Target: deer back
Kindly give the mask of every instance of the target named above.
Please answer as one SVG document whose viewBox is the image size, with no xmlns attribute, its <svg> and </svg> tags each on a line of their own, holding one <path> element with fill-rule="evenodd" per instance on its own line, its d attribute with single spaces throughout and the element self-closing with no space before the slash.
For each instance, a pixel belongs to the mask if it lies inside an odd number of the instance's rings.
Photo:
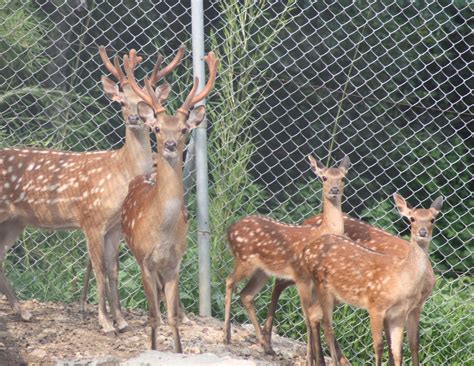
<svg viewBox="0 0 474 366">
<path fill-rule="evenodd" d="M 107 217 L 115 210 L 119 209 L 121 203 L 115 204 L 116 196 L 125 195 L 110 188 L 117 180 L 120 175 L 117 152 L 105 152 L 77 153 L 48 150 L 22 149 L 5 149 L 0 151 L 0 172 L 2 184 L 0 190 L 1 204 L 9 206 L 9 216 L 13 219 L 20 219 L 23 223 L 45 228 L 76 228 L 89 219 L 92 212 L 101 211 L 102 216 Z M 104 192 L 110 193 L 105 197 Z"/>
<path fill-rule="evenodd" d="M 408 253 L 409 249 L 409 243 L 405 240 L 368 224 L 361 220 L 353 218 L 346 214 L 343 215 L 344 223 L 344 235 L 350 239 L 368 248 L 376 251 L 401 257 L 405 257 Z M 322 221 L 322 215 L 320 214 L 304 220 L 303 225 L 321 226 Z"/>
<path fill-rule="evenodd" d="M 307 268 L 316 282 L 332 293 L 341 302 L 366 309 L 376 305 L 385 308 L 391 304 L 399 301 L 419 286 L 418 276 L 413 276 L 417 271 L 412 271 L 412 262 L 408 261 L 408 257 L 402 258 L 377 252 L 355 242 L 343 236 L 327 235 L 313 241 L 304 251 L 304 260 Z"/>
</svg>

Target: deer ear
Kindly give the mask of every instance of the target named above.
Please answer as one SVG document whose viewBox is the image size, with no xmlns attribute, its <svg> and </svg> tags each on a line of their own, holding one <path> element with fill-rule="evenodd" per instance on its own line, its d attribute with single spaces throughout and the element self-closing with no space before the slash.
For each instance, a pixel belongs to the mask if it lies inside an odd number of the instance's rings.
<svg viewBox="0 0 474 366">
<path fill-rule="evenodd" d="M 393 196 L 394 200 L 398 210 L 401 215 L 406 217 L 410 217 L 411 208 L 406 202 L 404 198 L 400 195 L 396 193 Z"/>
<path fill-rule="evenodd" d="M 325 167 L 311 155 L 308 155 L 308 158 L 310 162 L 311 167 L 313 171 L 316 175 L 320 177 L 323 175 L 324 175 L 325 169 Z"/>
<path fill-rule="evenodd" d="M 340 163 L 338 168 L 343 171 L 344 174 L 346 174 L 350 165 L 350 160 L 348 156 L 346 154 Z"/>
<path fill-rule="evenodd" d="M 202 105 L 193 109 L 190 114 L 186 122 L 187 126 L 191 129 L 196 128 L 203 120 L 205 116 L 205 107 L 206 106 Z"/>
<path fill-rule="evenodd" d="M 443 203 L 443 197 L 441 196 L 437 198 L 433 202 L 430 207 L 430 210 L 434 213 L 435 217 L 441 210 Z"/>
<path fill-rule="evenodd" d="M 166 83 L 164 83 L 156 88 L 155 90 L 155 94 L 160 103 L 164 103 L 168 98 L 171 90 L 171 88 L 170 84 Z"/>
<path fill-rule="evenodd" d="M 138 110 L 138 114 L 145 124 L 151 128 L 156 119 L 155 118 L 154 112 L 152 108 L 146 103 L 142 101 L 140 101 L 137 106 Z"/>
<path fill-rule="evenodd" d="M 124 101 L 123 95 L 124 94 L 119 91 L 119 88 L 117 84 L 107 77 L 102 75 L 101 80 L 105 94 L 114 101 L 121 103 Z"/>
</svg>

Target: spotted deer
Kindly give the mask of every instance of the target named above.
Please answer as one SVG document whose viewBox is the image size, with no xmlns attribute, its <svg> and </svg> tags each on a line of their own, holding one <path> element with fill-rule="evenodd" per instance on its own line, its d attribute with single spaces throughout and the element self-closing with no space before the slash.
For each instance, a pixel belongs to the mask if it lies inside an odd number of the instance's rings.
<svg viewBox="0 0 474 366">
<path fill-rule="evenodd" d="M 135 81 L 131 70 L 127 68 L 132 87 L 145 100 L 138 105 L 140 117 L 156 133 L 157 149 L 156 183 L 147 185 L 139 184 L 130 187 L 122 209 L 122 228 L 128 245 L 140 267 L 145 292 L 149 306 L 151 330 L 151 348 L 156 350 L 156 332 L 160 321 L 159 310 L 160 294 L 165 293 L 168 323 L 172 331 L 175 351 L 181 353 L 182 349 L 177 320 L 179 297 L 178 286 L 180 264 L 186 249 L 187 221 L 187 213 L 184 202 L 182 159 L 186 136 L 201 123 L 205 115 L 205 107 L 202 105 L 195 108 L 190 112 L 191 107 L 206 97 L 212 89 L 216 78 L 218 61 L 211 51 L 205 58 L 209 71 L 208 82 L 199 94 L 195 94 L 200 80 L 195 78 L 194 85 L 184 103 L 177 111 L 175 115 L 168 115 L 147 79 L 145 82 L 146 90 L 141 89 Z"/>
<path fill-rule="evenodd" d="M 322 319 L 326 339 L 330 349 L 333 365 L 339 365 L 332 324 L 333 307 L 338 301 L 368 310 L 374 346 L 376 365 L 381 365 L 383 349 L 382 331 L 384 327 L 389 344 L 391 364 L 398 366 L 402 364 L 402 354 L 403 332 L 406 323 L 413 364 L 419 365 L 418 353 L 419 343 L 419 322 L 422 306 L 431 293 L 434 286 L 434 276 L 428 254 L 428 247 L 432 234 L 434 220 L 442 208 L 442 197 L 437 198 L 428 209 L 414 209 L 408 206 L 402 197 L 395 193 L 394 198 L 400 214 L 411 220 L 411 238 L 408 252 L 402 256 L 377 252 L 343 236 L 333 235 L 326 235 L 310 243 L 304 251 L 304 262 L 314 281 L 320 308 L 314 306 L 304 312 L 311 315 L 309 321 L 314 332 L 316 324 Z"/>
<path fill-rule="evenodd" d="M 258 342 L 262 345 L 266 353 L 275 354 L 263 333 L 257 319 L 253 303 L 253 299 L 262 288 L 270 276 L 291 280 L 295 282 L 302 301 L 307 305 L 304 309 L 312 302 L 311 285 L 310 277 L 302 263 L 303 250 L 310 241 L 323 235 L 331 233 L 343 235 L 344 231 L 341 206 L 344 184 L 343 180 L 350 164 L 349 157 L 344 157 L 338 168 L 325 168 L 313 157 L 309 156 L 311 166 L 315 174 L 322 179 L 323 187 L 323 221 L 319 227 L 309 226 L 289 225 L 263 216 L 248 216 L 230 226 L 227 233 L 228 242 L 234 257 L 234 270 L 226 279 L 224 338 L 224 343 L 229 345 L 231 338 L 230 325 L 230 313 L 232 292 L 236 284 L 246 278 L 251 278 L 240 294 L 241 300 L 255 329 Z M 308 324 L 308 362 L 315 357 L 313 345 L 314 341 Z"/>
<path fill-rule="evenodd" d="M 74 229 L 81 229 L 86 236 L 87 246 L 97 280 L 97 287 L 99 302 L 99 323 L 106 334 L 114 334 L 115 328 L 107 313 L 106 302 L 106 293 L 109 300 L 110 310 L 119 331 L 124 331 L 128 326 L 121 312 L 117 286 L 118 270 L 118 247 L 121 236 L 120 217 L 121 207 L 127 193 L 128 183 L 138 175 L 148 173 L 152 168 L 151 148 L 148 127 L 139 119 L 137 106 L 141 98 L 131 88 L 128 79 L 120 68 L 118 57 L 114 58 L 114 64 L 108 59 L 105 49 L 101 46 L 100 55 L 106 67 L 119 81 L 118 85 L 103 75 L 102 82 L 104 91 L 111 99 L 120 103 L 126 129 L 124 146 L 118 150 L 89 152 L 71 152 L 51 150 L 40 150 L 32 148 L 9 148 L 0 151 L 0 263 L 4 260 L 6 253 L 26 226 L 55 230 Z M 0 289 L 6 296 L 12 308 L 25 321 L 30 320 L 31 314 L 22 308 L 16 298 L 13 290 L 6 278 L 2 267 L 0 274 Z M 167 74 L 178 64 L 184 53 L 184 46 L 178 52 L 175 58 L 166 68 L 160 69 L 162 59 L 160 56 L 150 77 L 154 84 Z M 132 71 L 142 60 L 133 49 L 124 59 Z M 164 88 L 160 90 L 160 98 L 165 99 L 167 90 Z"/>
<path fill-rule="evenodd" d="M 344 235 L 350 239 L 372 250 L 383 253 L 400 257 L 405 256 L 408 252 L 410 247 L 407 241 L 377 228 L 364 222 L 364 221 L 353 218 L 346 214 L 343 214 L 344 226 Z M 271 345 L 271 339 L 274 314 L 276 312 L 278 301 L 282 293 L 287 287 L 295 285 L 293 281 L 285 279 L 276 279 L 273 290 L 270 305 L 267 314 L 263 329 L 263 333 L 266 338 L 266 342 Z M 307 225 L 320 226 L 323 221 L 323 214 L 318 214 L 303 221 L 302 225 Z M 336 342 L 336 347 L 339 353 L 340 347 Z M 340 358 L 340 362 L 344 365 L 344 358 Z M 319 334 L 319 329 L 316 330 Z"/>
</svg>

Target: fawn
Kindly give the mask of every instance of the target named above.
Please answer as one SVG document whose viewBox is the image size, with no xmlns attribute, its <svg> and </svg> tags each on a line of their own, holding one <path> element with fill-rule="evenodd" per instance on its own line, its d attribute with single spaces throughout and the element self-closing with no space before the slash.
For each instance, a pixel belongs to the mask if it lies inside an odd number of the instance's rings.
<svg viewBox="0 0 474 366">
<path fill-rule="evenodd" d="M 172 331 L 175 351 L 181 353 L 182 349 L 177 320 L 179 297 L 178 289 L 180 264 L 186 248 L 187 222 L 187 213 L 184 203 L 184 190 L 183 186 L 182 157 L 186 137 L 190 131 L 198 126 L 205 117 L 205 107 L 202 105 L 195 108 L 189 113 L 191 107 L 206 97 L 210 92 L 216 78 L 218 61 L 211 51 L 205 58 L 209 71 L 209 79 L 203 90 L 196 96 L 196 91 L 199 81 L 197 77 L 190 93 L 175 115 L 167 115 L 149 82 L 145 80 L 146 92 L 137 85 L 130 68 L 126 68 L 132 87 L 145 100 L 138 105 L 140 117 L 156 133 L 157 147 L 156 184 L 140 184 L 140 180 L 132 183 L 122 209 L 122 228 L 128 245 L 140 267 L 145 292 L 149 306 L 151 329 L 151 348 L 156 350 L 156 331 L 160 321 L 159 310 L 160 294 L 165 293 L 168 323 Z"/>
<path fill-rule="evenodd" d="M 344 231 L 341 206 L 344 184 L 343 180 L 350 164 L 349 157 L 344 157 L 338 168 L 325 168 L 311 156 L 309 158 L 311 166 L 316 175 L 322 179 L 323 185 L 323 222 L 319 227 L 290 225 L 266 217 L 256 216 L 249 216 L 242 219 L 230 226 L 227 233 L 229 245 L 235 260 L 233 272 L 227 277 L 226 284 L 224 336 L 224 343 L 229 344 L 231 336 L 230 327 L 230 313 L 232 292 L 236 284 L 246 278 L 251 277 L 244 289 L 240 292 L 240 297 L 245 308 L 256 331 L 257 339 L 264 349 L 266 353 L 273 354 L 274 352 L 263 333 L 258 322 L 253 304 L 254 297 L 261 289 L 271 275 L 281 278 L 294 280 L 302 301 L 307 305 L 302 308 L 306 310 L 312 301 L 311 281 L 308 273 L 302 263 L 303 250 L 310 241 L 329 233 L 343 235 Z M 314 342 L 309 323 L 306 323 L 308 332 L 308 345 L 307 360 L 314 358 Z"/>
<path fill-rule="evenodd" d="M 403 257 L 407 255 L 410 247 L 409 243 L 405 240 L 370 225 L 361 220 L 350 217 L 349 215 L 343 214 L 344 226 L 344 235 L 350 239 L 372 250 L 383 253 L 400 257 Z M 266 337 L 266 342 L 271 346 L 271 340 L 273 320 L 279 298 L 282 292 L 288 287 L 294 285 L 294 282 L 290 280 L 277 278 L 275 282 L 272 294 L 271 301 L 264 324 L 263 333 Z M 323 214 L 318 214 L 303 221 L 302 225 L 307 225 L 320 226 L 323 221 Z M 342 355 L 338 344 L 336 342 L 336 350 Z M 344 358 L 340 358 L 341 364 L 346 364 Z M 319 334 L 319 329 L 316 330 Z"/>
<path fill-rule="evenodd" d="M 391 352 L 390 362 L 396 366 L 401 365 L 403 332 L 406 322 L 413 363 L 415 365 L 419 364 L 418 356 L 419 338 L 418 328 L 420 315 L 423 304 L 431 293 L 434 286 L 434 276 L 427 252 L 432 235 L 433 223 L 442 206 L 442 197 L 437 198 L 428 209 L 414 209 L 408 206 L 402 197 L 395 193 L 394 198 L 400 214 L 411 219 L 411 239 L 408 253 L 403 257 L 377 252 L 365 247 L 345 237 L 336 235 L 327 235 L 310 243 L 304 251 L 304 262 L 314 281 L 320 308 L 315 306 L 305 312 L 310 314 L 309 321 L 314 331 L 316 325 L 322 318 L 326 339 L 330 349 L 333 365 L 339 365 L 332 326 L 332 316 L 334 305 L 338 302 L 343 302 L 368 310 L 369 314 L 375 353 L 376 365 L 381 365 L 383 349 L 382 330 L 385 326 Z"/>
</svg>

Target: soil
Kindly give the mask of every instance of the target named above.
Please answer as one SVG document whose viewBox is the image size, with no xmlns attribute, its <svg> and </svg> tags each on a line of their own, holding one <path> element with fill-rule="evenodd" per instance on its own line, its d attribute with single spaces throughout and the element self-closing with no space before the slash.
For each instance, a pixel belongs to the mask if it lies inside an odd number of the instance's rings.
<svg viewBox="0 0 474 366">
<path fill-rule="evenodd" d="M 102 334 L 97 321 L 97 307 L 90 305 L 84 318 L 80 313 L 78 304 L 45 303 L 34 300 L 23 302 L 23 306 L 33 314 L 32 322 L 23 322 L 14 314 L 3 295 L 0 299 L 0 365 L 44 364 L 83 365 L 87 364 L 102 365 L 110 365 L 133 358 L 149 349 L 149 328 L 147 324 L 147 313 L 140 311 L 126 311 L 125 315 L 130 327 L 126 332 L 111 336 Z M 276 352 L 275 356 L 265 355 L 256 340 L 252 326 L 232 325 L 232 345 L 222 344 L 223 322 L 214 318 L 200 317 L 188 313 L 189 322 L 180 325 L 181 340 L 186 356 L 210 353 L 223 358 L 222 364 L 226 364 L 225 359 L 253 360 L 258 365 L 304 365 L 306 347 L 304 343 L 273 335 L 273 347 Z M 173 352 L 173 343 L 171 333 L 167 325 L 163 324 L 158 331 L 158 350 L 162 352 Z M 193 364 L 190 357 L 186 363 Z"/>
</svg>

